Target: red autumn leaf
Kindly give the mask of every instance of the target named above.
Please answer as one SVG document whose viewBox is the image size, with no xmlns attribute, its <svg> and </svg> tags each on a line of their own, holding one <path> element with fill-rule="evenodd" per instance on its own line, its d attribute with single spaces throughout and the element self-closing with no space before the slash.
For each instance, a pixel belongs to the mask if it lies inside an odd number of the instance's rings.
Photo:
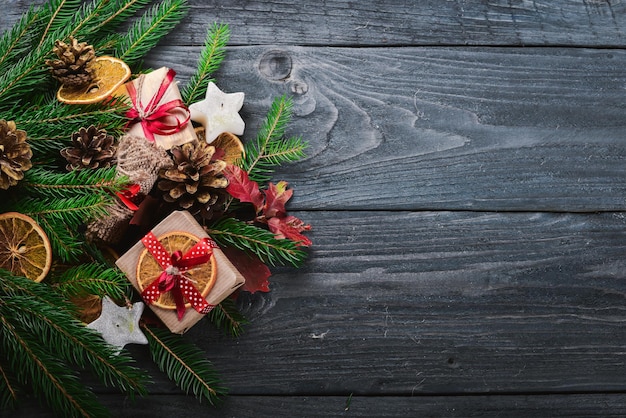
<svg viewBox="0 0 626 418">
<path fill-rule="evenodd" d="M 271 275 L 269 268 L 257 257 L 233 247 L 224 247 L 222 249 L 230 261 L 245 278 L 245 284 L 241 286 L 238 290 L 247 291 L 253 293 L 258 292 L 270 292 L 268 279 Z"/>
<path fill-rule="evenodd" d="M 285 206 L 287 201 L 292 197 L 293 193 L 292 189 L 287 190 L 288 183 L 284 181 L 280 181 L 275 186 L 271 181 L 268 185 L 268 188 L 265 193 L 266 197 L 266 200 L 264 208 L 264 214 L 266 218 L 280 217 L 281 218 L 286 216 L 286 211 Z"/>
<path fill-rule="evenodd" d="M 239 167 L 229 163 L 223 171 L 224 175 L 228 179 L 229 183 L 226 190 L 230 195 L 242 202 L 248 202 L 253 204 L 257 213 L 262 209 L 264 200 L 258 184 L 254 181 L 250 180 L 247 173 Z"/>
<path fill-rule="evenodd" d="M 289 239 L 302 246 L 310 246 L 313 242 L 300 232 L 306 231 L 311 229 L 311 225 L 305 225 L 303 221 L 294 216 L 286 216 L 288 217 L 281 218 L 275 217 L 268 220 L 269 229 L 273 232 L 276 238 L 281 239 Z"/>
</svg>

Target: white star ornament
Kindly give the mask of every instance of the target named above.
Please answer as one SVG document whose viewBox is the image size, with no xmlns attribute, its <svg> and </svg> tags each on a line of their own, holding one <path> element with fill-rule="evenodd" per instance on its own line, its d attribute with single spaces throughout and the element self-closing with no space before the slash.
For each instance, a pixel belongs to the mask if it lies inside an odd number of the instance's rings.
<svg viewBox="0 0 626 418">
<path fill-rule="evenodd" d="M 145 305 L 141 302 L 134 303 L 131 308 L 116 305 L 107 295 L 102 300 L 102 312 L 99 318 L 86 326 L 99 332 L 108 344 L 118 347 L 118 355 L 124 346 L 130 343 L 141 344 L 148 344 L 146 337 L 140 330 L 139 323 Z"/>
<path fill-rule="evenodd" d="M 242 135 L 245 128 L 245 124 L 238 112 L 242 108 L 245 96 L 243 92 L 232 93 L 228 94 L 223 92 L 212 82 L 210 82 L 206 92 L 206 98 L 200 102 L 194 103 L 189 106 L 192 120 L 203 125 L 205 129 L 206 142 L 210 143 L 222 133 L 227 132 L 237 135 Z"/>
</svg>

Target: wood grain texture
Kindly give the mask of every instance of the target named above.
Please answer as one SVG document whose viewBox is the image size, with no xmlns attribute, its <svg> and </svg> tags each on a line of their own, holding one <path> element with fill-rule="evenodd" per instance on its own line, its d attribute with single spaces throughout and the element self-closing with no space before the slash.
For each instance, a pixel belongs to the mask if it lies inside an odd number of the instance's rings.
<svg viewBox="0 0 626 418">
<path fill-rule="evenodd" d="M 626 52 L 618 50 L 520 48 L 358 48 L 244 47 L 231 49 L 217 80 L 224 91 L 244 91 L 247 97 L 241 113 L 248 123 L 244 140 L 253 138 L 274 97 L 284 94 L 294 95 L 295 117 L 289 132 L 302 135 L 309 143 L 308 158 L 287 168 L 279 177 L 290 181 L 296 189 L 293 209 L 396 209 L 596 211 L 624 209 L 625 198 L 626 123 L 623 114 L 626 107 Z M 162 48 L 147 61 L 152 66 L 170 65 L 178 69 L 180 81 L 185 82 L 195 65 L 199 48 Z"/>
<path fill-rule="evenodd" d="M 217 336 L 202 325 L 191 328 L 189 336 L 197 341 L 227 378 L 233 394 L 334 394 L 338 393 L 404 395 L 530 392 L 607 391 L 626 390 L 626 336 L 623 331 L 626 306 L 625 254 L 626 244 L 625 217 L 614 214 L 593 215 L 516 213 L 504 214 L 484 214 L 451 212 L 393 213 L 308 212 L 296 214 L 314 225 L 312 257 L 303 270 L 282 272 L 273 277 L 272 293 L 243 300 L 244 312 L 253 320 L 246 333 L 235 341 Z"/>
<path fill-rule="evenodd" d="M 167 38 L 165 43 L 172 45 L 202 45 L 208 24 L 215 21 L 227 23 L 233 27 L 231 45 L 279 44 L 284 45 L 362 46 L 478 45 L 555 46 L 571 45 L 584 46 L 623 47 L 626 43 L 626 2 L 622 0 L 553 0 L 546 2 L 531 0 L 422 0 L 415 2 L 400 0 L 377 0 L 358 2 L 348 0 L 302 1 L 293 0 L 269 1 L 260 0 L 238 1 L 216 0 L 189 0 L 191 8 L 183 27 Z M 0 17 L 0 27 L 7 28 L 30 4 L 42 4 L 43 0 L 30 1 L 18 0 L 2 2 L 7 6 Z"/>
<path fill-rule="evenodd" d="M 226 61 L 217 76 L 218 85 L 226 92 L 244 91 L 247 98 L 241 114 L 248 123 L 244 140 L 252 139 L 273 98 L 285 93 L 294 96 L 295 118 L 288 131 L 309 140 L 309 158 L 278 171 L 276 178 L 288 180 L 296 192 L 289 210 L 313 226 L 311 256 L 302 270 L 278 269 L 272 279 L 272 293 L 241 296 L 239 304 L 252 323 L 237 341 L 218 334 L 204 319 L 184 336 L 196 342 L 214 363 L 232 394 L 217 411 L 184 395 L 153 366 L 145 346 L 129 347 L 139 364 L 153 374 L 152 396 L 133 403 L 108 388 L 96 389 L 115 416 L 462 416 L 626 416 L 626 217 L 625 213 L 626 107 L 626 0 L 494 0 L 325 2 L 190 0 L 191 10 L 184 23 L 147 58 L 148 66 L 172 66 L 183 84 L 191 75 L 209 22 L 229 22 L 233 33 Z M 5 1 L 0 27 L 5 30 L 32 2 Z M 39 408 L 27 403 L 17 416 L 43 417 Z"/>
<path fill-rule="evenodd" d="M 333 417 L 366 417 L 377 418 L 402 416 L 407 417 L 457 417 L 461 418 L 482 417 L 560 417 L 623 417 L 626 413 L 626 397 L 620 394 L 529 396 L 457 396 L 371 397 L 351 396 L 347 394 L 343 396 L 296 396 L 292 397 L 276 396 L 232 396 L 218 409 L 190 402 L 188 397 L 180 396 L 151 397 L 130 401 L 108 396 L 101 396 L 102 401 L 110 407 L 114 416 L 119 418 L 147 416 L 145 411 L 157 411 L 163 416 L 180 417 L 183 410 L 187 416 L 252 418 L 267 417 L 283 417 L 287 416 L 328 418 Z M 26 407 L 23 413 L 34 417 L 43 418 L 52 416 L 31 405 Z"/>
</svg>

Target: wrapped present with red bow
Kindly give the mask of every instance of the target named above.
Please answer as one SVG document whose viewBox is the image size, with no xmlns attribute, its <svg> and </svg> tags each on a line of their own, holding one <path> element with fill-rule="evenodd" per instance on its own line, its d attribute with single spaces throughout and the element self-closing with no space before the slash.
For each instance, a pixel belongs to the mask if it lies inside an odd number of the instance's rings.
<svg viewBox="0 0 626 418">
<path fill-rule="evenodd" d="M 172 332 L 182 334 L 195 324 L 207 313 L 244 283 L 244 279 L 215 243 L 187 211 L 175 211 L 156 226 L 128 251 L 115 262 L 125 273 L 146 303 Z"/>
<path fill-rule="evenodd" d="M 131 107 L 127 113 L 129 119 L 128 134 L 134 136 L 140 136 L 153 143 L 158 147 L 167 150 L 173 147 L 197 139 L 196 135 L 190 119 L 190 111 L 182 100 L 175 78 L 175 71 L 166 67 L 162 68 L 140 76 L 124 85 L 130 100 Z"/>
</svg>

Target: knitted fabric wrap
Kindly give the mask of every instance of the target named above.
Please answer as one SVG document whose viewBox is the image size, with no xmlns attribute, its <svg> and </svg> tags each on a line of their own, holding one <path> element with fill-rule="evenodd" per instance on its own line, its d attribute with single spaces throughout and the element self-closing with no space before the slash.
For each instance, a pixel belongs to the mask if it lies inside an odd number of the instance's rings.
<svg viewBox="0 0 626 418">
<path fill-rule="evenodd" d="M 117 169 L 118 175 L 123 175 L 128 177 L 131 183 L 140 184 L 140 193 L 145 195 L 151 190 L 158 177 L 159 169 L 164 166 L 171 165 L 171 159 L 165 150 L 157 147 L 143 138 L 126 135 L 122 137 L 118 146 L 117 161 Z"/>
<path fill-rule="evenodd" d="M 144 196 L 149 193 L 157 179 L 159 169 L 164 166 L 171 165 L 171 159 L 165 150 L 158 148 L 143 138 L 126 135 L 119 140 L 117 155 L 117 176 L 126 176 L 131 184 L 138 184 L 140 188 L 139 195 Z M 86 234 L 88 239 L 92 241 L 102 241 L 109 244 L 119 243 L 124 236 L 134 212 L 124 205 L 120 200 L 116 200 L 114 204 L 109 208 L 108 216 L 96 219 L 88 225 Z"/>
</svg>

